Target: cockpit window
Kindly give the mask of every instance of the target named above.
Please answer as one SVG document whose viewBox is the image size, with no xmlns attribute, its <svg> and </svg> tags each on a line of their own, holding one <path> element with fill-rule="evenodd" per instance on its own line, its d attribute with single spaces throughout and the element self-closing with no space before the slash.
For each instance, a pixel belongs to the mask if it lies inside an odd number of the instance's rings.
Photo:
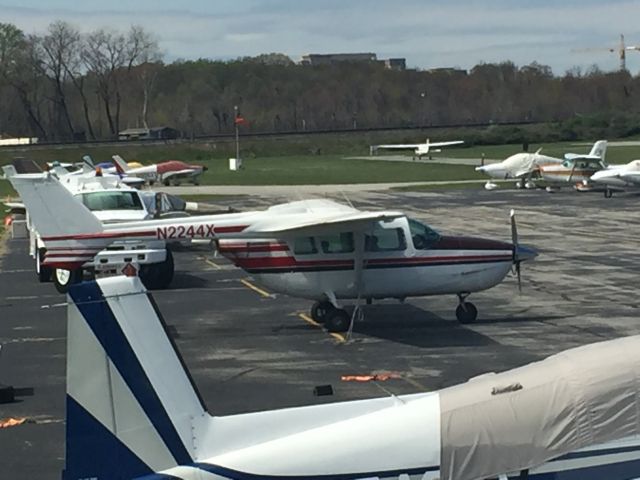
<svg viewBox="0 0 640 480">
<path fill-rule="evenodd" d="M 315 239 L 312 237 L 300 237 L 295 239 L 294 248 L 294 254 L 302 255 L 309 254 L 317 254 L 318 252 L 315 242 Z"/>
<path fill-rule="evenodd" d="M 398 251 L 406 249 L 406 245 L 405 236 L 403 230 L 400 228 L 385 229 L 378 225 L 370 234 L 365 234 L 365 251 L 371 252 L 382 251 Z"/>
<path fill-rule="evenodd" d="M 408 219 L 410 232 L 414 248 L 419 250 L 428 249 L 440 239 L 440 234 L 427 225 L 412 219 Z"/>
<path fill-rule="evenodd" d="M 354 251 L 354 246 L 353 233 L 349 232 L 346 232 L 335 235 L 320 236 L 318 237 L 323 253 L 350 253 Z"/>
<path fill-rule="evenodd" d="M 97 191 L 95 192 L 84 193 L 80 194 L 82 202 L 88 209 L 93 211 L 116 210 L 144 210 L 137 192 L 122 191 L 112 192 Z"/>
</svg>

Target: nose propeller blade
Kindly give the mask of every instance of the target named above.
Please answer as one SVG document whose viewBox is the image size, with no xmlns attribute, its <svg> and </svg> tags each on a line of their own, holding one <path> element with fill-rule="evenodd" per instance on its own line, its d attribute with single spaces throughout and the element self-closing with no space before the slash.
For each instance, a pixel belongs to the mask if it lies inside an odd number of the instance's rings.
<svg viewBox="0 0 640 480">
<path fill-rule="evenodd" d="M 519 253 L 518 236 L 517 225 L 515 215 L 515 210 L 511 209 L 510 213 L 511 233 L 513 249 L 512 260 L 517 278 L 518 285 L 518 289 L 521 294 L 522 290 L 521 277 L 521 272 L 520 265 L 521 261 L 518 254 Z"/>
</svg>

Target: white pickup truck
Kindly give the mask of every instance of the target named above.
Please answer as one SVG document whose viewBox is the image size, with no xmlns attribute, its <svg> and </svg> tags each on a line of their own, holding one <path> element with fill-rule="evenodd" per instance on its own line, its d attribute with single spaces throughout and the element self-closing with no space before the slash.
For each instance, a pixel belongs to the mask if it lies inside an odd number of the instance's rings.
<svg viewBox="0 0 640 480">
<path fill-rule="evenodd" d="M 148 288 L 165 288 L 170 284 L 174 273 L 174 267 L 172 255 L 164 240 L 124 240 L 116 242 L 84 265 L 82 270 L 74 271 L 52 269 L 40 264 L 46 252 L 46 246 L 33 226 L 29 223 L 27 214 L 27 223 L 30 234 L 30 244 L 29 253 L 35 260 L 35 268 L 40 282 L 53 280 L 57 290 L 62 293 L 66 292 L 70 284 L 80 281 L 85 272 L 92 275 L 118 273 L 128 264 L 132 264 L 139 268 L 139 276 Z M 94 178 L 82 181 L 62 182 L 72 193 L 104 223 L 141 220 L 159 216 L 183 216 L 187 214 L 174 204 L 182 200 L 163 194 L 147 191 L 139 191 L 108 178 Z"/>
</svg>

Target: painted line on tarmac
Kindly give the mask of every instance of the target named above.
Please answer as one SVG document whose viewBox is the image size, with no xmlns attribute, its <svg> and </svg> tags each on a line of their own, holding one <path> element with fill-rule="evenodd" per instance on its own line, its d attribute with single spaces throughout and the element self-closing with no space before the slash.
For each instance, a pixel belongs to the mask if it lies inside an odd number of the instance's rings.
<svg viewBox="0 0 640 480">
<path fill-rule="evenodd" d="M 216 269 L 217 270 L 222 270 L 222 267 L 212 260 L 207 259 L 209 258 L 204 258 L 204 263 Z"/>
<path fill-rule="evenodd" d="M 272 295 L 268 292 L 255 285 L 249 281 L 245 279 L 241 279 L 240 282 L 248 288 L 256 292 L 262 296 L 266 298 L 272 298 Z"/>
<path fill-rule="evenodd" d="M 323 329 L 322 324 L 318 323 L 305 313 L 298 313 L 299 317 L 306 322 L 316 327 Z M 331 336 L 337 340 L 341 343 L 346 343 L 346 338 L 342 334 L 334 332 L 326 332 Z"/>
</svg>

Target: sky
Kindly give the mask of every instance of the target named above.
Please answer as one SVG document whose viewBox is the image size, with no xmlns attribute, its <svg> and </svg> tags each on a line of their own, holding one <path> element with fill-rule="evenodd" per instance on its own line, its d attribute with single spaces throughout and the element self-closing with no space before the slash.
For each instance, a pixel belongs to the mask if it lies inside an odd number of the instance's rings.
<svg viewBox="0 0 640 480">
<path fill-rule="evenodd" d="M 595 64 L 605 71 L 618 69 L 618 55 L 605 49 L 618 47 L 620 34 L 625 34 L 627 46 L 638 45 L 639 51 L 627 51 L 627 66 L 634 75 L 640 72 L 640 0 L 484 0 L 392 0 L 192 0 L 180 2 L 175 0 L 0 0 L 0 22 L 13 23 L 27 33 L 42 33 L 54 20 L 66 20 L 84 32 L 104 27 L 124 31 L 132 24 L 141 25 L 156 36 L 166 61 L 203 58 L 226 59 L 276 52 L 287 54 L 296 61 L 305 53 L 375 52 L 379 58 L 404 57 L 411 68 L 459 67 L 467 69 L 481 62 L 489 63 L 510 60 L 520 66 L 535 62 L 551 66 L 557 75 L 575 66 L 586 69 Z"/>
</svg>

